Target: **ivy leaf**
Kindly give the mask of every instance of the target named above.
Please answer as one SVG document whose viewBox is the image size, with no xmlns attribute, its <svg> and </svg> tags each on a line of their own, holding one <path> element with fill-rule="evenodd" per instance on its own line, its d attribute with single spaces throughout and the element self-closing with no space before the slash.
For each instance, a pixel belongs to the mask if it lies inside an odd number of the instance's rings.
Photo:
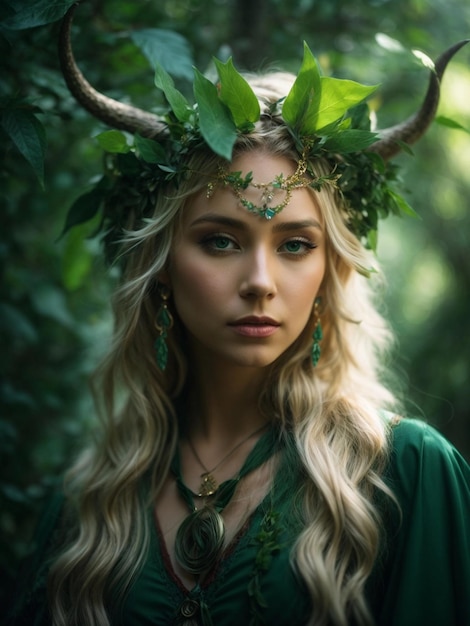
<svg viewBox="0 0 470 626">
<path fill-rule="evenodd" d="M 135 145 L 140 157 L 145 161 L 149 163 L 163 164 L 167 164 L 167 156 L 163 147 L 157 142 L 151 139 L 145 138 L 137 134 L 134 139 Z"/>
<path fill-rule="evenodd" d="M 51 0 L 34 0 L 30 2 L 17 3 L 21 6 L 16 12 L 0 22 L 0 27 L 10 30 L 21 30 L 35 27 L 51 23 L 63 18 L 68 9 L 74 4 L 75 0 L 66 0 L 51 2 Z"/>
<path fill-rule="evenodd" d="M 231 160 L 233 147 L 237 136 L 237 130 L 230 113 L 229 109 L 219 99 L 216 86 L 199 72 L 195 67 L 194 69 L 195 74 L 194 89 L 194 93 L 196 101 L 198 105 L 200 131 L 205 141 L 214 152 L 228 160 Z"/>
<path fill-rule="evenodd" d="M 172 31 L 153 28 L 132 31 L 131 36 L 133 41 L 147 58 L 153 68 L 157 70 L 157 66 L 161 66 L 168 72 L 175 76 L 189 80 L 192 80 L 193 74 L 193 61 L 187 40 L 179 34 Z"/>
<path fill-rule="evenodd" d="M 128 143 L 125 134 L 117 130 L 109 130 L 98 134 L 95 138 L 102 149 L 107 152 L 116 154 L 117 153 L 123 154 L 130 151 L 130 147 Z"/>
<path fill-rule="evenodd" d="M 46 136 L 44 128 L 41 123 L 30 110 L 18 108 L 6 109 L 1 112 L 1 125 L 22 155 L 23 155 L 33 168 L 37 176 L 42 187 L 44 187 L 44 161 L 46 145 Z"/>
<path fill-rule="evenodd" d="M 192 111 L 185 97 L 175 88 L 173 79 L 171 77 L 159 63 L 155 63 L 155 84 L 164 94 L 166 99 L 170 105 L 174 114 L 178 120 L 183 122 L 188 121 L 192 113 Z"/>
<path fill-rule="evenodd" d="M 304 124 L 304 119 L 307 112 L 320 98 L 321 78 L 316 60 L 305 41 L 304 43 L 304 55 L 302 64 L 298 75 L 292 87 L 283 104 L 282 111 L 282 115 L 285 122 L 295 130 L 299 130 Z"/>
<path fill-rule="evenodd" d="M 260 118 L 260 106 L 258 100 L 251 87 L 239 72 L 235 69 L 231 57 L 225 64 L 217 59 L 214 60 L 220 79 L 220 89 L 219 96 L 222 102 L 229 108 L 238 129 L 245 131 L 252 128 L 254 123 Z"/>
</svg>

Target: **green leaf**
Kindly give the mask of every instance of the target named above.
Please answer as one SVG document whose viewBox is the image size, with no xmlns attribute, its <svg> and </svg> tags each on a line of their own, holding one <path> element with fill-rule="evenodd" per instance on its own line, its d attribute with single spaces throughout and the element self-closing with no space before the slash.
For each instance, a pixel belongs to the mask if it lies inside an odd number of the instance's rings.
<svg viewBox="0 0 470 626">
<path fill-rule="evenodd" d="M 378 234 L 377 229 L 370 229 L 367 234 L 367 244 L 368 248 L 374 252 L 376 252 L 377 248 L 378 240 Z"/>
<path fill-rule="evenodd" d="M 328 126 L 341 120 L 350 108 L 356 106 L 376 90 L 377 86 L 365 86 L 353 81 L 320 76 L 317 63 L 307 44 L 304 44 L 304 59 L 299 74 L 284 103 L 282 112 L 284 120 L 300 135 L 313 135 Z"/>
<path fill-rule="evenodd" d="M 153 28 L 134 31 L 130 34 L 132 39 L 146 57 L 154 69 L 159 65 L 174 76 L 190 80 L 192 80 L 193 74 L 192 68 L 194 64 L 187 40 L 179 34 L 172 31 L 160 29 Z"/>
<path fill-rule="evenodd" d="M 367 104 L 363 102 L 351 108 L 348 114 L 348 119 L 350 119 L 350 124 L 352 128 L 365 131 L 370 131 L 371 125 L 369 108 Z"/>
<path fill-rule="evenodd" d="M 302 130 L 307 134 L 314 132 L 318 132 L 326 126 L 342 118 L 350 108 L 358 104 L 364 100 L 377 89 L 377 86 L 366 86 L 350 80 L 339 79 L 328 77 L 321 77 L 321 81 L 320 98 L 317 106 L 317 102 L 313 103 L 306 115 Z"/>
<path fill-rule="evenodd" d="M 333 135 L 328 138 L 323 145 L 324 149 L 330 152 L 339 152 L 344 154 L 363 150 L 377 141 L 377 134 L 372 132 L 353 129 L 349 130 L 344 130 L 336 135 Z"/>
<path fill-rule="evenodd" d="M 403 197 L 392 190 L 388 188 L 387 193 L 393 200 L 401 212 L 409 216 L 418 219 L 422 219 L 417 212 L 407 203 Z"/>
<path fill-rule="evenodd" d="M 462 130 L 468 133 L 470 133 L 470 129 L 468 129 L 463 126 L 459 123 L 452 119 L 444 116 L 438 116 L 435 118 L 435 122 L 443 126 L 455 129 Z"/>
<path fill-rule="evenodd" d="M 196 101 L 198 105 L 199 119 L 199 124 L 202 136 L 206 142 L 214 152 L 228 160 L 231 160 L 233 147 L 237 136 L 237 130 L 232 118 L 229 110 L 219 99 L 216 86 L 206 78 L 194 67 L 195 76 L 194 87 L 194 93 Z"/>
<path fill-rule="evenodd" d="M 18 108 L 13 109 L 5 109 L 1 114 L 1 122 L 2 126 L 20 152 L 32 166 L 39 180 L 41 186 L 44 186 L 44 162 L 46 143 L 46 138 L 45 131 L 43 126 L 30 110 Z"/>
<path fill-rule="evenodd" d="M 101 133 L 95 137 L 99 144 L 101 148 L 110 153 L 126 153 L 130 151 L 130 147 L 128 143 L 125 134 L 120 131 L 116 130 L 109 130 Z"/>
<path fill-rule="evenodd" d="M 84 241 L 89 232 L 88 225 L 82 225 L 75 228 L 68 234 L 65 247 L 62 256 L 62 278 L 65 288 L 69 291 L 73 291 L 84 285 L 93 268 L 93 264 L 94 258 L 90 251 L 85 245 Z"/>
<path fill-rule="evenodd" d="M 184 96 L 175 88 L 173 79 L 171 77 L 159 63 L 155 63 L 155 85 L 164 92 L 165 97 L 171 107 L 173 112 L 178 120 L 183 122 L 188 121 L 192 113 L 192 109 Z"/>
<path fill-rule="evenodd" d="M 94 188 L 77 198 L 68 211 L 65 224 L 62 232 L 61 237 L 72 228 L 77 225 L 88 221 L 95 217 L 108 191 L 108 180 L 103 176 Z"/>
<path fill-rule="evenodd" d="M 137 151 L 140 157 L 148 163 L 167 164 L 167 156 L 165 151 L 159 143 L 151 139 L 145 138 L 139 135 L 135 135 L 134 140 Z"/>
<path fill-rule="evenodd" d="M 298 75 L 292 87 L 283 104 L 282 111 L 282 115 L 287 124 L 294 129 L 299 130 L 303 124 L 304 117 L 314 102 L 319 101 L 321 78 L 317 63 L 307 44 L 304 41 L 304 55 L 302 64 Z"/>
<path fill-rule="evenodd" d="M 14 15 L 9 16 L 0 23 L 0 27 L 11 30 L 19 30 L 31 28 L 54 22 L 62 18 L 70 7 L 74 4 L 75 0 L 66 0 L 51 2 L 51 0 L 34 0 L 31 2 L 24 2 L 23 4 Z"/>
<path fill-rule="evenodd" d="M 257 98 L 249 84 L 235 68 L 231 58 L 225 64 L 215 58 L 214 60 L 220 79 L 220 89 L 219 96 L 221 100 L 230 110 L 237 128 L 243 130 L 249 129 L 260 118 L 260 106 Z"/>
</svg>

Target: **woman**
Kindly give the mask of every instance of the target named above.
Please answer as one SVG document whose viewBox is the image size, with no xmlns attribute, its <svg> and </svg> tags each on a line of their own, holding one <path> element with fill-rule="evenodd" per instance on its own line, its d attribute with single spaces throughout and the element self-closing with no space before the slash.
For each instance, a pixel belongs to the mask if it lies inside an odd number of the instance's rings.
<svg viewBox="0 0 470 626">
<path fill-rule="evenodd" d="M 373 303 L 375 258 L 363 243 L 374 243 L 377 196 L 384 212 L 398 207 L 386 202 L 390 179 L 381 161 L 397 151 L 397 139 L 414 142 L 435 113 L 438 82 L 455 48 L 441 58 L 417 127 L 407 122 L 396 135 L 380 140 L 364 126 L 363 100 L 372 89 L 345 81 L 321 78 L 308 48 L 298 78 L 273 74 L 244 81 L 230 63 L 219 65 L 220 91 L 196 74 L 197 110 L 187 105 L 163 70 L 156 77 L 171 107 L 165 125 L 148 114 L 112 103 L 93 90 L 77 72 L 68 45 L 70 15 L 63 26 L 65 76 L 80 102 L 115 127 L 139 132 L 133 151 L 117 154 L 109 167 L 114 184 L 102 193 L 108 253 L 120 260 L 124 273 L 114 302 L 115 330 L 113 346 L 94 383 L 102 418 L 101 434 L 69 472 L 64 497 L 55 498 L 38 531 L 39 545 L 26 595 L 16 613 L 16 624 L 204 624 L 295 624 L 470 625 L 470 556 L 469 552 L 470 470 L 456 450 L 430 427 L 398 416 L 394 397 L 384 384 L 381 366 L 392 336 Z M 340 108 L 325 112 L 321 105 L 340 92 Z"/>
</svg>

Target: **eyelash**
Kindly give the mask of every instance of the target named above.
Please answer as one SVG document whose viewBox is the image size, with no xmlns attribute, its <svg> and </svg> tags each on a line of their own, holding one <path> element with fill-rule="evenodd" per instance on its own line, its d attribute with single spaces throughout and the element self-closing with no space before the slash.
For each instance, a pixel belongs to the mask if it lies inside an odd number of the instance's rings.
<svg viewBox="0 0 470 626">
<path fill-rule="evenodd" d="M 297 252 L 294 252 L 286 250 L 285 254 L 287 254 L 299 257 L 305 256 L 309 254 L 313 249 L 317 248 L 317 244 L 310 240 L 301 238 L 294 238 L 284 243 L 281 247 L 285 247 L 292 243 L 296 243 L 302 245 L 302 249 Z"/>
<path fill-rule="evenodd" d="M 199 242 L 202 247 L 212 254 L 224 254 L 232 251 L 238 248 L 238 245 L 232 237 L 223 233 L 217 233 L 203 236 Z M 279 250 L 285 249 L 281 253 L 287 255 L 294 257 L 302 257 L 308 255 L 313 249 L 317 248 L 317 244 L 310 240 L 302 238 L 293 238 L 283 243 L 279 248 Z M 300 244 L 301 248 L 297 252 L 286 250 L 287 245 L 293 244 Z M 216 244 L 217 240 L 223 240 L 228 243 L 228 247 L 217 247 Z"/>
<path fill-rule="evenodd" d="M 213 254 L 223 254 L 234 249 L 233 247 L 220 248 L 216 247 L 215 242 L 222 239 L 232 244 L 236 245 L 234 240 L 229 236 L 222 233 L 217 233 L 203 236 L 199 243 L 205 249 Z"/>
</svg>

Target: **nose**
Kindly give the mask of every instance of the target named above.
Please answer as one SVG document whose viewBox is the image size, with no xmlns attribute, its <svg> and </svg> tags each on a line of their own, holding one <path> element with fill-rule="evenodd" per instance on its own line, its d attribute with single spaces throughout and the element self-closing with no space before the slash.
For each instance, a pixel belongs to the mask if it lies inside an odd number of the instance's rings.
<svg viewBox="0 0 470 626">
<path fill-rule="evenodd" d="M 241 297 L 247 298 L 251 297 L 256 298 L 271 298 L 275 296 L 277 291 L 276 282 L 276 273 L 274 259 L 271 258 L 268 251 L 261 247 L 255 250 L 246 257 L 240 284 L 240 293 Z"/>
</svg>

